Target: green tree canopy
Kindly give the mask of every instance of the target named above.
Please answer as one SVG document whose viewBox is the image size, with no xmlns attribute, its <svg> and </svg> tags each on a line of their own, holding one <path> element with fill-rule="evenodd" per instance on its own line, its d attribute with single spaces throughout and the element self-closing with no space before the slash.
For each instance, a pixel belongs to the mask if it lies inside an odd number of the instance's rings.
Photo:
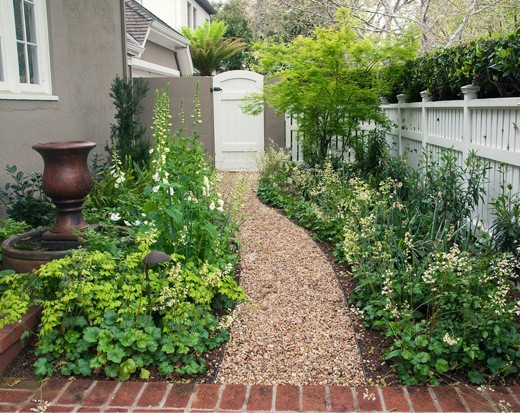
<svg viewBox="0 0 520 413">
<path fill-rule="evenodd" d="M 363 122 L 372 122 L 384 126 L 389 122 L 379 108 L 380 97 L 385 91 L 386 85 L 381 79 L 397 70 L 404 59 L 414 56 L 417 47 L 411 37 L 404 36 L 398 41 L 386 41 L 366 38 L 361 40 L 352 27 L 354 22 L 349 15 L 344 14 L 340 17 L 342 22 L 331 27 L 315 29 L 309 37 L 298 37 L 288 44 L 274 43 L 259 43 L 254 45 L 260 62 L 257 69 L 279 80 L 275 83 L 265 85 L 263 96 L 252 97 L 244 107 L 245 111 L 254 112 L 263 99 L 280 113 L 285 113 L 295 118 L 299 125 L 299 137 L 303 144 L 304 158 L 314 163 L 322 164 L 331 151 L 333 142 L 338 138 L 344 147 L 355 147 L 355 132 Z"/>
<path fill-rule="evenodd" d="M 242 40 L 235 38 L 224 38 L 228 27 L 226 23 L 220 21 L 218 22 L 206 22 L 195 29 L 191 29 L 187 27 L 182 27 L 180 32 L 191 41 L 190 49 L 194 67 L 199 71 L 202 76 L 210 76 L 219 69 L 223 61 L 229 58 L 244 49 L 245 44 Z"/>
<path fill-rule="evenodd" d="M 226 23 L 228 27 L 224 37 L 227 38 L 241 38 L 247 45 L 245 49 L 237 53 L 223 62 L 223 66 L 224 70 L 239 70 L 248 67 L 252 59 L 250 47 L 253 41 L 253 31 L 250 25 L 250 19 L 247 13 L 246 7 L 247 5 L 246 0 L 228 0 L 230 1 L 214 3 L 217 13 L 214 20 Z"/>
</svg>

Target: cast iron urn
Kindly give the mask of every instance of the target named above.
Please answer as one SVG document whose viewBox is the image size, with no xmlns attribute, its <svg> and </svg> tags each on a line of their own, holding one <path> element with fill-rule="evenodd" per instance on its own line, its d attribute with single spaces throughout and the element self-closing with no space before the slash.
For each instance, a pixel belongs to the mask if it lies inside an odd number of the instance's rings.
<svg viewBox="0 0 520 413">
<path fill-rule="evenodd" d="M 61 142 L 40 143 L 31 147 L 42 156 L 44 161 L 43 184 L 43 192 L 51 198 L 57 209 L 57 216 L 54 226 L 42 234 L 42 242 L 52 243 L 56 245 L 63 243 L 66 247 L 68 243 L 77 243 L 78 238 L 77 232 L 84 230 L 88 225 L 82 215 L 83 203 L 92 188 L 92 180 L 87 161 L 90 151 L 97 145 L 93 142 L 83 141 L 67 141 Z"/>
</svg>

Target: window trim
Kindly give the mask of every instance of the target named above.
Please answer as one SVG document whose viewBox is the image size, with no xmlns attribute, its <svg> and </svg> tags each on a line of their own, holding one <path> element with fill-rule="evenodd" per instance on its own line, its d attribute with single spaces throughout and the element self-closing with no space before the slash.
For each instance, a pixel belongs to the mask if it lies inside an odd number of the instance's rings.
<svg viewBox="0 0 520 413">
<path fill-rule="evenodd" d="M 187 27 L 191 29 L 193 28 L 192 15 L 193 6 L 188 0 L 187 5 Z"/>
<path fill-rule="evenodd" d="M 2 43 L 2 64 L 4 71 L 4 82 L 0 82 L 0 99 L 33 100 L 57 100 L 57 96 L 52 96 L 52 87 L 49 45 L 47 11 L 46 0 L 34 0 L 34 15 L 36 26 L 38 67 L 38 72 L 39 84 L 33 84 L 21 83 L 19 80 L 17 47 L 13 2 L 9 0 L 0 0 L 0 17 L 0 23 L 3 28 L 4 32 L 0 34 Z"/>
</svg>

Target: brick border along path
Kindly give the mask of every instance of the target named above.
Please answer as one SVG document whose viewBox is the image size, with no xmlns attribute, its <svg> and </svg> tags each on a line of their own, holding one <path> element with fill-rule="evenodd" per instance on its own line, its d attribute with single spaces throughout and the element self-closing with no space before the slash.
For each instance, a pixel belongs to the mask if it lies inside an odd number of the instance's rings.
<svg viewBox="0 0 520 413">
<path fill-rule="evenodd" d="M 42 383 L 30 380 L 0 379 L 0 412 L 21 412 L 38 411 L 55 412 L 202 412 L 291 411 L 316 412 L 366 412 L 371 411 L 402 412 L 467 412 L 520 411 L 520 387 L 488 387 L 484 389 L 473 387 L 399 387 L 367 388 L 332 386 L 288 386 L 196 384 L 156 382 L 128 382 L 75 380 L 71 381 L 52 379 Z"/>
</svg>

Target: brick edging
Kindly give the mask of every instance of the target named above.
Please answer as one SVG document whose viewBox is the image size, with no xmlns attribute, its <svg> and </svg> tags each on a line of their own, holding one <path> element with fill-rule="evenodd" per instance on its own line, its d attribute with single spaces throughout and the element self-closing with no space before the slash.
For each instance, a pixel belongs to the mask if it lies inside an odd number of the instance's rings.
<svg viewBox="0 0 520 413">
<path fill-rule="evenodd" d="M 26 329 L 33 330 L 39 322 L 39 318 L 41 311 L 41 307 L 33 306 L 28 311 L 22 318 L 21 322 L 5 325 L 0 331 L 0 372 L 1 374 L 18 355 L 26 345 L 26 341 L 20 338 Z"/>
<path fill-rule="evenodd" d="M 0 411 L 30 411 L 37 408 L 37 404 L 47 404 L 47 411 L 109 412 L 113 411 L 142 413 L 155 411 L 168 412 L 225 411 L 229 412 L 264 411 L 345 412 L 380 411 L 393 412 L 441 412 L 476 411 L 481 412 L 506 411 L 520 411 L 520 386 L 507 387 L 493 386 L 485 387 L 451 386 L 429 387 L 344 387 L 340 386 L 244 385 L 196 384 L 157 382 L 127 382 L 50 379 L 41 384 L 30 380 L 0 379 Z"/>
</svg>

